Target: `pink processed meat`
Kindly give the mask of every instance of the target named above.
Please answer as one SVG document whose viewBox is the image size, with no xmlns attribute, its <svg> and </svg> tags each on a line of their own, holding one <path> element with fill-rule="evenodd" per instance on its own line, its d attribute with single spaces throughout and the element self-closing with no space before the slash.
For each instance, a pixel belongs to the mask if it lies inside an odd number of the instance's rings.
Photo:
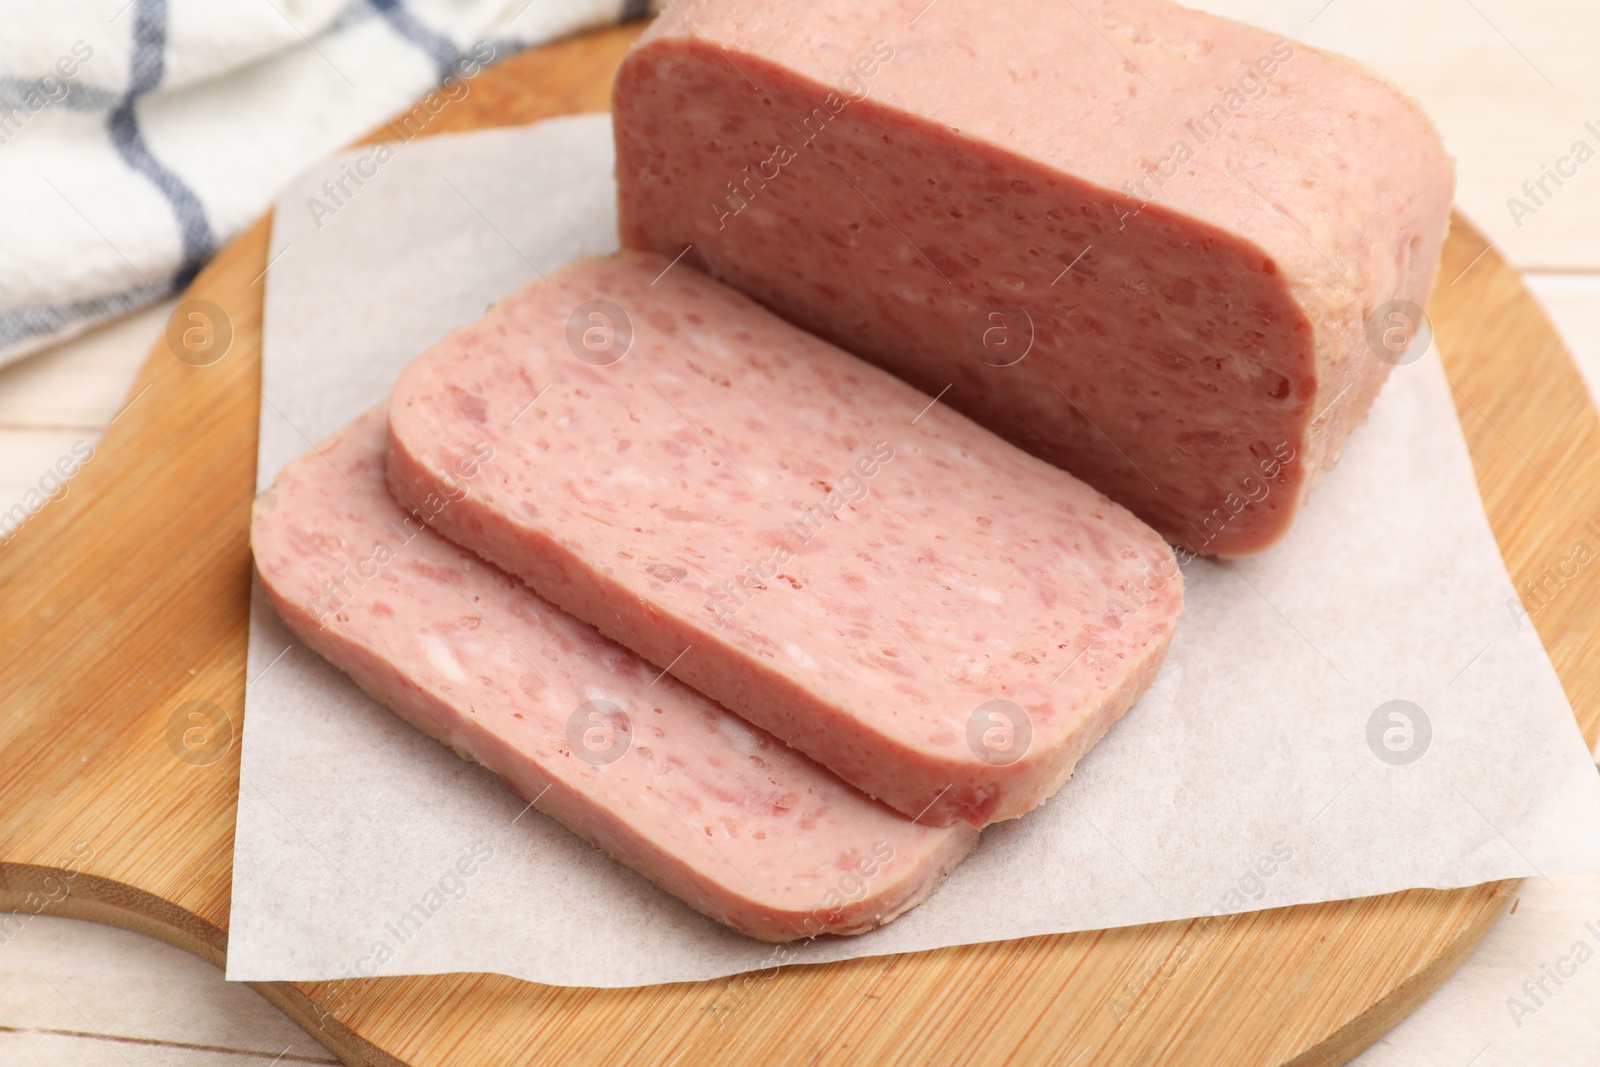
<svg viewBox="0 0 1600 1067">
<path fill-rule="evenodd" d="M 391 396 L 388 475 L 391 492 L 447 536 L 524 579 L 542 595 L 831 769 L 846 781 L 925 824 L 986 823 L 1023 815 L 1059 790 L 1080 758 L 1146 689 L 1162 659 L 1182 604 L 1182 579 L 1172 552 L 1153 530 L 1088 486 L 1008 444 L 910 386 L 781 320 L 739 294 L 663 257 L 627 253 L 579 262 L 523 290 L 419 357 L 401 375 Z M 456 473 L 485 447 L 495 454 L 468 486 Z M 427 506 L 451 492 L 461 497 L 444 508 Z"/>
<path fill-rule="evenodd" d="M 1396 89 L 1347 60 L 1167 0 L 940 0 L 676 1 L 641 38 L 619 69 L 613 99 L 622 244 L 677 257 L 831 342 L 884 367 L 1023 448 L 1089 481 L 1190 552 L 1227 557 L 1258 552 L 1282 536 L 1420 327 L 1449 221 L 1454 169 L 1426 118 Z"/>
<path fill-rule="evenodd" d="M 822 768 L 618 646 L 535 595 L 519 582 L 434 534 L 421 521 L 427 515 L 397 507 L 384 488 L 384 412 L 379 408 L 285 467 L 255 504 L 251 540 L 258 572 L 275 609 L 295 634 L 413 726 L 490 769 L 538 809 L 697 910 L 741 933 L 770 942 L 864 931 L 888 922 L 922 901 L 969 851 L 978 835 L 971 827 L 935 828 L 914 823 L 850 788 Z M 454 491 L 429 504 L 456 507 Z M 474 466 L 455 472 L 469 486 Z"/>
</svg>

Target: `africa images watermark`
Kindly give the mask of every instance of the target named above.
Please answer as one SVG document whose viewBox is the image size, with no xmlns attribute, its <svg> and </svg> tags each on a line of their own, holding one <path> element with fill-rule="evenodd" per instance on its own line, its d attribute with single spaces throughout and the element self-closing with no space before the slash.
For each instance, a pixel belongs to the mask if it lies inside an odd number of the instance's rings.
<svg viewBox="0 0 1600 1067">
<path fill-rule="evenodd" d="M 83 440 L 79 440 L 38 478 L 36 484 L 23 492 L 21 500 L 0 514 L 0 545 L 13 539 L 20 528 L 52 501 L 64 498 L 68 492 L 68 483 L 95 455 L 93 446 Z"/>
<path fill-rule="evenodd" d="M 445 471 L 443 478 L 444 492 L 429 491 L 418 506 L 414 508 L 397 524 L 390 520 L 385 520 L 384 529 L 395 537 L 397 544 L 377 538 L 368 553 L 353 562 L 346 562 L 338 575 L 323 582 L 321 595 L 307 601 L 307 611 L 316 618 L 320 630 L 328 620 L 352 605 L 359 597 L 367 582 L 374 580 L 430 523 L 452 503 L 465 499 L 467 481 L 477 477 L 485 463 L 491 462 L 495 456 L 494 447 L 483 440 L 473 445 L 473 454 L 458 459 L 455 472 Z"/>
<path fill-rule="evenodd" d="M 1525 621 L 1536 617 L 1562 593 L 1600 553 L 1600 530 L 1592 520 L 1584 523 L 1585 536 L 1576 539 L 1561 558 L 1544 566 L 1537 577 L 1526 579 L 1521 583 L 1520 596 L 1509 597 L 1507 604 L 1514 625 L 1520 630 Z"/>
<path fill-rule="evenodd" d="M 1541 164 L 1539 176 L 1525 181 L 1522 186 L 1523 197 L 1507 197 L 1506 205 L 1512 221 L 1519 230 L 1523 227 L 1525 219 L 1536 214 L 1554 198 L 1569 180 L 1576 178 L 1580 168 L 1596 157 L 1596 148 L 1586 139 L 1580 138 L 1571 145 L 1569 152 L 1550 163 Z M 1600 122 L 1590 121 L 1584 125 L 1584 131 L 1600 144 Z"/>
<path fill-rule="evenodd" d="M 1579 968 L 1594 958 L 1597 949 L 1589 942 L 1592 937 L 1596 945 L 1600 945 L 1600 926 L 1592 920 L 1585 923 L 1584 930 L 1588 936 L 1579 938 L 1571 944 L 1567 952 L 1557 957 L 1550 963 L 1541 963 L 1538 977 L 1524 980 L 1520 988 L 1521 995 L 1510 995 L 1506 1001 L 1509 1014 L 1516 1027 L 1520 1029 L 1525 1018 L 1535 1014 L 1553 999 L 1566 982 L 1576 975 Z"/>
<path fill-rule="evenodd" d="M 743 565 L 733 576 L 704 590 L 707 607 L 719 627 L 767 587 L 767 583 L 785 577 L 780 569 L 823 531 L 827 522 L 837 519 L 841 510 L 866 498 L 869 492 L 868 484 L 895 455 L 893 445 L 881 440 L 874 444 L 871 453 L 858 457 L 853 466 L 835 480 L 835 484 L 819 482 L 825 495 L 821 502 L 800 507 L 797 519 L 784 522 L 785 538 L 757 563 Z M 798 588 L 793 579 L 785 579 Z"/>
<path fill-rule="evenodd" d="M 713 202 L 709 205 L 720 230 L 771 183 L 780 177 L 785 167 L 799 158 L 799 149 L 807 149 L 851 103 L 866 99 L 869 95 L 867 82 L 879 72 L 881 66 L 895 57 L 894 48 L 882 39 L 873 43 L 868 54 L 861 55 L 837 84 L 841 92 L 831 92 L 797 123 L 790 121 L 786 124 L 796 137 L 793 144 L 786 140 L 777 142 L 769 156 L 753 165 L 747 164 L 742 169 L 742 178 L 725 182 L 727 194 L 721 202 Z"/>
<path fill-rule="evenodd" d="M 496 57 L 494 46 L 480 41 L 473 49 L 456 61 L 437 89 L 429 92 L 406 114 L 390 122 L 389 127 L 397 138 L 371 146 L 353 159 L 340 163 L 338 177 L 325 180 L 322 185 L 322 197 L 307 196 L 306 207 L 318 230 L 324 227 L 326 219 L 339 213 L 368 181 L 376 177 L 381 167 L 395 158 L 398 150 L 421 134 L 435 117 L 452 103 L 459 103 L 469 95 L 470 87 L 464 79 L 471 77 Z"/>
<path fill-rule="evenodd" d="M 80 39 L 72 44 L 67 53 L 59 57 L 54 65 L 54 73 L 48 73 L 27 84 L 19 91 L 6 92 L 0 99 L 0 146 L 9 143 L 32 118 L 49 107 L 63 101 L 71 91 L 70 81 L 79 73 L 80 66 L 92 58 L 94 53 L 92 46 Z"/>
<path fill-rule="evenodd" d="M 1294 860 L 1294 848 L 1280 839 L 1273 843 L 1269 851 L 1260 856 L 1226 889 L 1207 914 L 1197 919 L 1193 928 L 1197 932 L 1193 940 L 1185 939 L 1157 965 L 1147 966 L 1125 982 L 1121 988 L 1107 1003 L 1108 1010 L 1119 1021 L 1149 1004 L 1151 994 L 1173 979 L 1184 965 L 1213 941 L 1228 917 L 1264 900 L 1268 892 L 1268 880 Z"/>
<path fill-rule="evenodd" d="M 1195 141 L 1192 146 L 1187 138 L 1178 138 L 1166 154 L 1153 164 L 1147 161 L 1142 164 L 1143 173 L 1139 179 L 1125 181 L 1120 185 L 1123 191 L 1143 205 L 1149 203 L 1152 197 L 1150 183 L 1154 181 L 1157 193 L 1166 183 L 1180 176 L 1182 166 L 1194 158 L 1198 150 L 1217 138 L 1232 118 L 1244 110 L 1250 102 L 1268 95 L 1270 81 L 1295 54 L 1294 46 L 1285 39 L 1273 42 L 1269 54 L 1262 55 L 1238 80 L 1235 86 L 1225 90 L 1209 108 L 1184 123 L 1183 127 Z"/>
<path fill-rule="evenodd" d="M 347 988 L 352 979 L 376 977 L 387 962 L 395 957 L 399 949 L 418 937 L 432 917 L 440 913 L 453 901 L 460 901 L 469 894 L 469 881 L 496 855 L 493 846 L 481 840 L 475 842 L 452 864 L 408 908 L 383 926 L 383 935 L 375 939 L 366 953 L 344 968 L 345 975 L 311 1005 L 319 1028 L 345 1004 Z"/>
<path fill-rule="evenodd" d="M 1199 537 L 1198 542 L 1188 542 L 1175 546 L 1180 565 L 1186 565 L 1195 558 L 1249 508 L 1265 501 L 1271 494 L 1272 482 L 1297 455 L 1296 449 L 1286 440 L 1270 448 L 1268 456 L 1255 456 L 1257 472 L 1247 473 L 1237 480 L 1236 488 L 1226 493 L 1219 504 L 1209 511 L 1188 520 L 1188 525 Z"/>
<path fill-rule="evenodd" d="M 880 838 L 873 846 L 869 855 L 858 857 L 854 866 L 845 870 L 834 887 L 824 894 L 821 905 L 803 916 L 792 928 L 801 937 L 808 940 L 826 932 L 829 925 L 837 920 L 843 907 L 866 898 L 872 880 L 895 859 L 896 852 L 891 842 Z M 798 959 L 798 952 L 788 943 L 776 944 L 761 968 L 732 976 L 723 992 L 709 1007 L 717 1012 L 716 1023 L 719 1028 L 754 998 L 758 983 L 773 978 L 781 967 Z"/>
<path fill-rule="evenodd" d="M 38 889 L 30 890 L 22 897 L 21 906 L 6 912 L 0 912 L 0 946 L 8 944 L 21 934 L 35 917 L 65 902 L 72 892 L 70 884 L 94 855 L 94 850 L 88 843 L 79 841 L 56 862 L 61 871 L 45 873 Z"/>
<path fill-rule="evenodd" d="M 1252 472 L 1237 479 L 1237 488 L 1228 492 L 1217 506 L 1200 516 L 1198 527 L 1192 518 L 1187 524 L 1202 538 L 1197 545 L 1183 544 L 1172 545 L 1172 557 L 1164 557 L 1155 565 L 1145 562 L 1138 578 L 1124 582 L 1117 587 L 1116 595 L 1108 599 L 1107 609 L 1118 629 L 1132 616 L 1141 612 L 1163 593 L 1169 583 L 1177 579 L 1182 570 L 1200 556 L 1200 551 L 1219 536 L 1249 508 L 1265 501 L 1272 491 L 1271 481 L 1296 455 L 1295 449 L 1285 441 L 1270 449 L 1270 455 L 1257 457 L 1258 477 Z M 1067 668 L 1071 668 L 1090 649 L 1086 645 Z M 1066 673 L 1065 668 L 1056 680 Z"/>
</svg>

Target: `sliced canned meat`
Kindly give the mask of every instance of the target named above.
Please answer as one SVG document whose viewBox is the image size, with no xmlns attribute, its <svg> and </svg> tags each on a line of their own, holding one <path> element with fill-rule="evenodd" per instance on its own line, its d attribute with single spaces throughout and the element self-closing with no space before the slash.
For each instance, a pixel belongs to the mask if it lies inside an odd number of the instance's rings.
<svg viewBox="0 0 1600 1067">
<path fill-rule="evenodd" d="M 376 409 L 285 467 L 255 504 L 251 536 L 258 574 L 276 610 L 294 634 L 413 726 L 490 769 L 542 812 L 697 910 L 743 934 L 770 941 L 862 932 L 890 921 L 923 900 L 972 847 L 978 832 L 967 826 L 940 828 L 914 822 L 861 794 L 815 763 L 539 598 L 520 582 L 427 529 L 428 507 L 456 508 L 454 493 L 409 509 L 398 506 L 384 489 L 384 412 Z"/>
<path fill-rule="evenodd" d="M 448 537 L 527 581 L 537 592 L 908 816 L 940 826 L 963 820 L 980 825 L 1025 814 L 1058 790 L 1083 755 L 1146 689 L 1162 659 L 1182 604 L 1182 578 L 1171 549 L 1143 522 L 1084 483 L 1029 455 L 898 379 L 792 326 L 738 293 L 664 257 L 627 253 L 578 262 L 527 288 L 423 354 L 401 374 L 390 399 L 388 478 L 392 493 Z"/>
</svg>

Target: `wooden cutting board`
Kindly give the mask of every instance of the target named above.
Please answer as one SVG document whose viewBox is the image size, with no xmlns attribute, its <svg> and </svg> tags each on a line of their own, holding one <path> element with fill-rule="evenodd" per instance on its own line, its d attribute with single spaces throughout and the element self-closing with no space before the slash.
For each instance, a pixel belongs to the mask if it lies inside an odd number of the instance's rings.
<svg viewBox="0 0 1600 1067">
<path fill-rule="evenodd" d="M 143 931 L 222 964 L 227 936 L 251 561 L 246 540 L 258 428 L 262 298 L 269 220 L 263 217 L 211 262 L 186 295 L 220 308 L 232 338 L 212 337 L 206 358 L 179 359 L 165 338 L 151 350 L 123 411 L 68 486 L 0 549 L 0 908 L 77 916 Z M 1446 892 L 1417 891 L 1198 922 L 1176 922 L 875 958 L 709 982 L 620 991 L 545 987 L 487 974 L 258 985 L 259 990 L 347 1062 L 381 1064 L 966 1063 L 1269 1065 L 1342 1063 L 1405 1015 L 1461 961 L 1508 904 L 1516 882 Z M 1600 423 L 1570 357 L 1514 273 L 1458 216 L 1430 310 L 1495 536 L 1518 586 L 1555 567 L 1600 511 Z M 468 95 L 433 118 L 427 133 L 521 123 L 568 112 L 606 109 L 612 72 L 639 26 L 604 31 L 515 57 L 477 76 Z M 1584 568 L 1532 616 L 1591 744 L 1600 728 L 1600 568 Z M 195 324 L 180 304 L 170 337 Z"/>
</svg>

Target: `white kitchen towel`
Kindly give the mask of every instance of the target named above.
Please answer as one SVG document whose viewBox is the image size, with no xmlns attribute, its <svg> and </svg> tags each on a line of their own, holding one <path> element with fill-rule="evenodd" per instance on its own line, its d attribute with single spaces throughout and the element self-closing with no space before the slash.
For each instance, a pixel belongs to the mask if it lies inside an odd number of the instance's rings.
<svg viewBox="0 0 1600 1067">
<path fill-rule="evenodd" d="M 279 187 L 311 163 L 422 99 L 423 105 L 397 121 L 392 136 L 407 141 L 471 93 L 470 74 L 512 52 L 587 28 L 645 14 L 648 0 L 50 0 L 0 0 L 0 282 L 0 365 L 183 287 L 220 247 L 267 206 Z"/>
</svg>

